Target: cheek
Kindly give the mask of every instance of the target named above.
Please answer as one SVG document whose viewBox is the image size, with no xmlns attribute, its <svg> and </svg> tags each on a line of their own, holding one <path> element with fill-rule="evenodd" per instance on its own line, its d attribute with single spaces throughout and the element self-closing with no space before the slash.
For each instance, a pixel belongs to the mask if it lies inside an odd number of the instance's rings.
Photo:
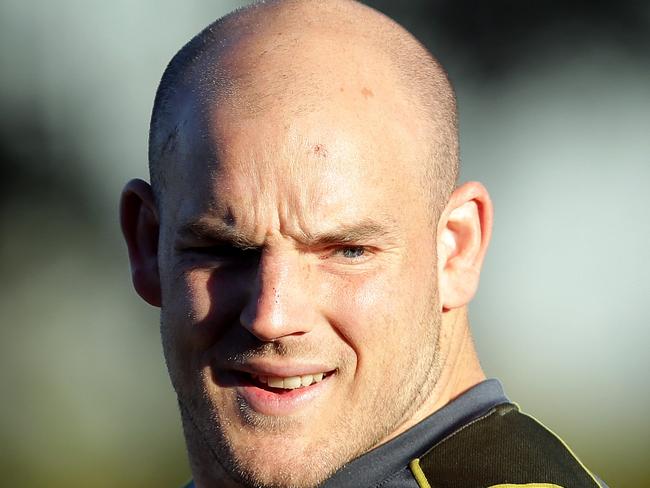
<svg viewBox="0 0 650 488">
<path fill-rule="evenodd" d="M 396 323 L 401 322 L 395 300 L 395 290 L 399 287 L 397 279 L 378 275 L 372 276 L 354 277 L 343 283 L 337 283 L 331 286 L 327 304 L 331 322 L 338 332 L 354 350 L 358 363 L 362 363 L 371 359 L 375 350 L 385 350 L 387 335 L 391 334 Z"/>
<path fill-rule="evenodd" d="M 403 353 L 405 348 L 411 348 L 421 340 L 428 322 L 435 309 L 435 274 L 433 266 L 424 266 L 423 261 L 418 258 L 417 263 L 411 261 L 393 272 L 377 272 L 370 276 L 353 276 L 342 282 L 329 283 L 326 304 L 330 322 L 354 351 L 359 367 L 389 363 L 396 359 L 395 354 Z"/>
<path fill-rule="evenodd" d="M 239 320 L 239 316 L 245 300 L 245 291 L 241 275 L 227 270 L 194 270 L 179 274 L 177 279 L 171 281 L 163 298 L 163 325 L 173 335 L 177 348 L 182 349 L 187 353 L 191 351 L 204 351 L 213 345 L 226 330 Z"/>
</svg>

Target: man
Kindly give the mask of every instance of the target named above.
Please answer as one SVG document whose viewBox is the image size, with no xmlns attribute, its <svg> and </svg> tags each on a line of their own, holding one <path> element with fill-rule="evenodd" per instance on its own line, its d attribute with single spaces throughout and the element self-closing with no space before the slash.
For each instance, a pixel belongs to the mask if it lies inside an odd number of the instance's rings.
<svg viewBox="0 0 650 488">
<path fill-rule="evenodd" d="M 290 0 L 256 4 L 215 22 L 179 51 L 165 71 L 154 104 L 150 137 L 151 186 L 140 180 L 129 181 L 122 195 L 121 216 L 137 293 L 150 304 L 160 307 L 163 348 L 172 383 L 177 393 L 193 476 L 196 487 L 281 486 L 487 487 L 539 483 L 531 486 L 597 487 L 597 481 L 553 434 L 509 404 L 497 380 L 485 380 L 470 336 L 466 308 L 477 288 L 480 268 L 490 237 L 493 210 L 486 189 L 476 182 L 456 187 L 458 152 L 455 99 L 443 69 L 408 32 L 381 14 L 351 0 Z"/>
</svg>

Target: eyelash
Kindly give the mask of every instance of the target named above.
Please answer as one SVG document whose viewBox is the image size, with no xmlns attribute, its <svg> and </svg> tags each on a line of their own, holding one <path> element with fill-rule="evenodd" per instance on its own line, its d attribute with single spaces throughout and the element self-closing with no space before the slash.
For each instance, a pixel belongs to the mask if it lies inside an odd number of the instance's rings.
<svg viewBox="0 0 650 488">
<path fill-rule="evenodd" d="M 333 253 L 341 255 L 346 259 L 355 260 L 359 259 L 363 257 L 367 254 L 367 249 L 363 246 L 346 246 L 336 249 Z M 347 252 L 352 252 L 356 255 L 352 256 L 345 256 Z M 357 252 L 361 252 L 358 255 Z"/>
</svg>

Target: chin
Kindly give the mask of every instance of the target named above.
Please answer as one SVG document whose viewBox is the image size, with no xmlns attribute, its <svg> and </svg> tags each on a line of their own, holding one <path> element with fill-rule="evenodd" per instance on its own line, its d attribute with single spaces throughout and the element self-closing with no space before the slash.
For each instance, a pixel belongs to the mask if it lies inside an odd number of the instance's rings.
<svg viewBox="0 0 650 488">
<path fill-rule="evenodd" d="M 203 416 L 203 422 L 187 422 L 191 417 L 185 409 L 183 417 L 188 451 L 195 478 L 202 472 L 205 486 L 224 486 L 223 479 L 229 478 L 237 481 L 238 485 L 257 488 L 306 488 L 318 486 L 350 458 L 342 454 L 346 450 L 326 436 L 318 441 L 320 433 L 313 430 L 314 423 L 310 421 L 252 416 L 246 419 L 236 418 L 219 422 L 220 427 L 216 428 L 216 423 L 195 429 L 210 417 L 216 421 L 215 414 Z"/>
<path fill-rule="evenodd" d="M 307 448 L 298 438 L 294 442 L 290 439 L 274 438 L 276 439 L 260 439 L 254 447 L 250 444 L 242 449 L 232 446 L 228 468 L 235 477 L 239 478 L 248 486 L 260 488 L 264 487 L 303 488 L 316 487 L 332 474 L 342 463 L 334 460 L 317 447 Z"/>
<path fill-rule="evenodd" d="M 292 466 L 283 466 L 265 467 L 265 469 L 256 469 L 243 471 L 237 474 L 248 486 L 259 488 L 316 488 L 332 473 L 318 473 L 313 471 L 314 467 L 310 462 L 303 460 L 301 462 L 293 463 Z"/>
<path fill-rule="evenodd" d="M 273 433 L 264 434 L 262 429 L 250 431 L 243 439 L 233 439 L 230 445 L 232 464 L 239 476 L 251 486 L 268 487 L 287 487 L 304 488 L 317 486 L 348 460 L 339 458 L 341 452 L 331 451 L 332 445 L 327 440 L 313 441 L 323 437 L 309 428 L 314 423 L 290 422 L 284 425 L 274 425 Z"/>
</svg>

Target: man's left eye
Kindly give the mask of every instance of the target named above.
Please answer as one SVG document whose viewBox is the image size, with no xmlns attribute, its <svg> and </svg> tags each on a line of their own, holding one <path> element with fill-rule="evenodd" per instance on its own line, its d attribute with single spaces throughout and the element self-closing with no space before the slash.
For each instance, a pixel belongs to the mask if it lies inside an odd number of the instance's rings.
<svg viewBox="0 0 650 488">
<path fill-rule="evenodd" d="M 363 246 L 347 246 L 337 250 L 337 253 L 347 259 L 357 259 L 363 256 L 367 252 Z"/>
</svg>

